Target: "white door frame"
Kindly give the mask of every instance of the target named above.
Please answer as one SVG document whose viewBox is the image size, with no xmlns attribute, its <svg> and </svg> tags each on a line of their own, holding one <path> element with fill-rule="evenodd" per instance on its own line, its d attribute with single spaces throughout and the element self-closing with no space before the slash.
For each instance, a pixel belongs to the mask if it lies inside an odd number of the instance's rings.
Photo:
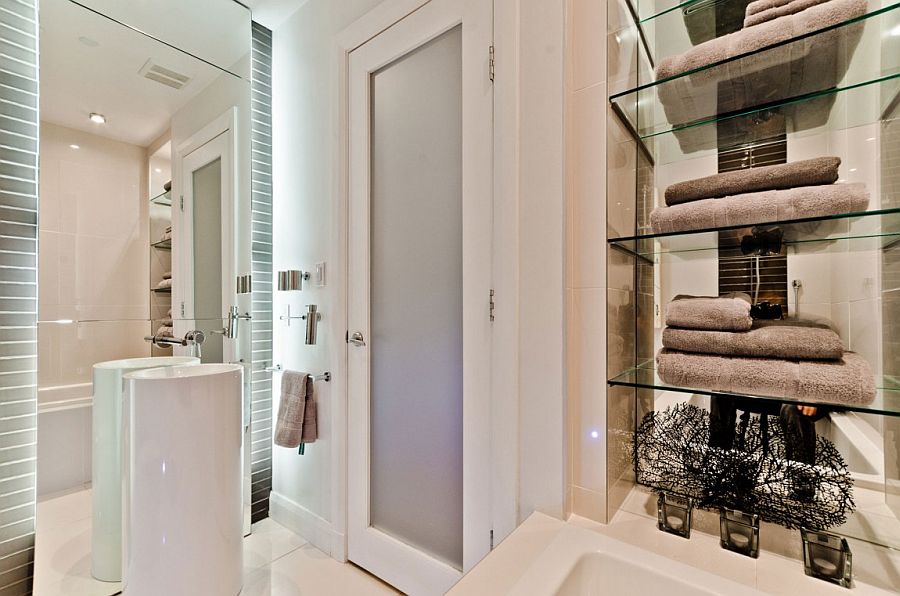
<svg viewBox="0 0 900 596">
<path fill-rule="evenodd" d="M 237 107 L 232 107 L 189 137 L 176 148 L 173 164 L 173 236 L 185 238 L 185 231 L 177 229 L 186 222 L 185 212 L 180 211 L 178 202 L 184 195 L 184 161 L 191 153 L 223 134 L 230 153 L 222 160 L 223 178 L 226 182 L 222 189 L 222 195 L 227 198 L 221 209 L 223 228 L 222 244 L 223 276 L 222 304 L 224 309 L 237 302 L 233 292 L 238 253 L 235 214 L 238 188 L 237 147 Z M 187 279 L 190 275 L 193 259 L 193 245 L 173 243 L 173 278 Z M 173 287 L 172 302 L 174 316 L 177 303 L 184 302 L 186 307 L 185 318 L 194 319 L 193 298 L 193 286 L 180 285 L 177 292 Z"/>
</svg>

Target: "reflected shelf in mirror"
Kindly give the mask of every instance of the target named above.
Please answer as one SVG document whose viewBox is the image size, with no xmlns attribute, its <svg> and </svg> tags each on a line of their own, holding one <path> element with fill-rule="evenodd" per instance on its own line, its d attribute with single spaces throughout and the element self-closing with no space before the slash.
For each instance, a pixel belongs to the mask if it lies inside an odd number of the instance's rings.
<svg viewBox="0 0 900 596">
<path fill-rule="evenodd" d="M 170 237 L 169 239 L 161 240 L 150 244 L 152 247 L 159 250 L 167 250 L 167 251 L 172 249 L 172 242 Z"/>
<path fill-rule="evenodd" d="M 155 196 L 150 199 L 150 203 L 156 205 L 171 207 L 172 203 L 171 196 L 171 190 L 170 190 Z"/>
</svg>

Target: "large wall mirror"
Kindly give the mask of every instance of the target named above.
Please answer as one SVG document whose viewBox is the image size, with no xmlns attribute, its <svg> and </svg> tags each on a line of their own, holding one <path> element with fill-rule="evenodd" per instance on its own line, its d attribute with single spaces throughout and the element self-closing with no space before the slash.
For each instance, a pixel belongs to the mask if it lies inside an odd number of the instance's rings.
<svg viewBox="0 0 900 596">
<path fill-rule="evenodd" d="M 37 423 L 36 528 L 33 593 L 115 595 L 121 587 L 122 375 L 135 369 L 187 362 L 241 363 L 246 367 L 243 422 L 245 533 L 250 532 L 250 385 L 253 364 L 251 354 L 251 21 L 249 8 L 232 0 L 129 2 L 106 0 L 41 0 L 39 10 L 39 185 L 37 279 Z"/>
</svg>

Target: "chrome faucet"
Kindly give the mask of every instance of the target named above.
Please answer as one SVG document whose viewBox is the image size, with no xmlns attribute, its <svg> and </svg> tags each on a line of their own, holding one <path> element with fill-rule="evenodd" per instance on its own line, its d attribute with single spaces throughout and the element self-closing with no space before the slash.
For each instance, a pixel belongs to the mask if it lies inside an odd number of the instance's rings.
<svg viewBox="0 0 900 596">
<path fill-rule="evenodd" d="M 144 340 L 158 346 L 172 346 L 177 345 L 190 347 L 191 356 L 200 358 L 202 352 L 201 347 L 205 340 L 205 334 L 199 330 L 193 330 L 187 332 L 183 338 L 179 339 L 175 337 L 159 335 L 145 336 Z"/>
</svg>

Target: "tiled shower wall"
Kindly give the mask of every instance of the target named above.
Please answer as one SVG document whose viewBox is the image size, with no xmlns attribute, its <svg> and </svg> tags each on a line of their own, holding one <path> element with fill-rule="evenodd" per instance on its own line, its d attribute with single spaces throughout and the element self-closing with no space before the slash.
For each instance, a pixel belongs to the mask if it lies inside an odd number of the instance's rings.
<svg viewBox="0 0 900 596">
<path fill-rule="evenodd" d="M 251 501 L 251 522 L 256 522 L 269 516 L 269 496 L 272 486 L 272 373 L 264 371 L 272 362 L 272 293 L 273 287 L 272 252 L 272 119 L 271 75 L 272 71 L 272 32 L 254 21 L 252 27 L 251 132 L 252 272 L 252 360 L 254 368 L 251 374 Z"/>
<path fill-rule="evenodd" d="M 37 385 L 37 195 L 39 120 L 38 107 L 38 29 L 36 0 L 5 0 L 0 8 L 0 24 L 4 28 L 0 40 L 0 176 L 0 357 L 0 446 L 0 596 L 30 595 L 33 574 L 36 467 Z"/>
</svg>

